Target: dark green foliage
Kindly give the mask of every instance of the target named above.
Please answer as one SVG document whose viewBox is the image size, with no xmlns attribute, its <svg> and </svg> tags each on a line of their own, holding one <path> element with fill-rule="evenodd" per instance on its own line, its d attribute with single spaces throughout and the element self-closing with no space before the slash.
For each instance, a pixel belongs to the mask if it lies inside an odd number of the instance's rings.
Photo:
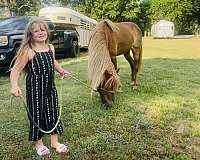
<svg viewBox="0 0 200 160">
<path fill-rule="evenodd" d="M 171 21 L 175 23 L 175 27 L 178 34 L 194 34 L 196 29 L 195 28 L 195 27 L 200 25 L 200 20 L 199 16 L 200 10 L 199 11 L 200 5 L 200 1 L 198 0 L 150 0 L 151 3 L 150 8 L 151 14 L 151 18 L 152 22 L 159 21 L 157 20 L 163 19 Z"/>
</svg>

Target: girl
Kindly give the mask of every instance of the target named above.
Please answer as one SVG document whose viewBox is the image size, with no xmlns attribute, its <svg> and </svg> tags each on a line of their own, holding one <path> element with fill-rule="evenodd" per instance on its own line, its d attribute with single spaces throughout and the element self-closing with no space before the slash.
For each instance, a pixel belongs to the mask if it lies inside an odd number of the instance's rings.
<svg viewBox="0 0 200 160">
<path fill-rule="evenodd" d="M 15 96 L 19 96 L 23 94 L 18 84 L 18 80 L 21 72 L 25 69 L 27 73 L 26 80 L 26 92 L 27 106 L 32 118 L 29 117 L 30 124 L 29 141 L 35 141 L 35 145 L 34 148 L 37 154 L 40 156 L 48 155 L 50 152 L 48 148 L 43 144 L 42 138 L 44 133 L 39 130 L 37 126 L 34 125 L 34 121 L 41 128 L 44 130 L 51 130 L 55 125 L 58 119 L 58 98 L 54 80 L 54 68 L 62 76 L 71 74 L 62 68 L 55 59 L 54 52 L 54 47 L 48 43 L 49 34 L 47 24 L 40 18 L 34 18 L 28 25 L 25 31 L 24 38 L 16 57 L 15 58 L 15 62 L 10 74 L 11 88 L 11 94 Z M 58 142 L 58 133 L 60 136 L 63 132 L 62 122 L 60 121 L 54 131 L 53 130 L 50 137 L 51 143 L 51 147 L 55 148 L 57 152 L 63 154 L 68 152 L 68 147 Z"/>
</svg>

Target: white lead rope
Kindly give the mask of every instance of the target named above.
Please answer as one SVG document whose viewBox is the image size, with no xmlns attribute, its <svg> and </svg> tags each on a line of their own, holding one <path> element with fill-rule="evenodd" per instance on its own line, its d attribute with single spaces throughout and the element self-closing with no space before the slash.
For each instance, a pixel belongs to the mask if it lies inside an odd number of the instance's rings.
<svg viewBox="0 0 200 160">
<path fill-rule="evenodd" d="M 58 125 L 60 121 L 62 109 L 62 90 L 63 78 L 65 77 L 62 77 L 61 80 L 60 90 L 59 94 L 60 100 L 60 106 L 59 111 L 58 115 L 59 113 L 58 119 L 55 125 L 51 130 L 47 131 L 44 130 L 34 121 L 32 116 L 31 115 L 26 103 L 26 101 L 23 95 L 18 96 L 20 97 L 20 98 L 23 102 L 24 106 L 27 111 L 27 112 L 35 127 L 36 127 L 42 132 L 46 134 L 48 134 L 54 131 Z M 11 101 L 12 102 L 12 98 Z M 12 105 L 12 103 L 10 104 Z"/>
<path fill-rule="evenodd" d="M 59 111 L 58 115 L 59 113 L 58 119 L 55 125 L 51 130 L 47 131 L 44 130 L 34 121 L 32 116 L 31 115 L 26 103 L 25 97 L 22 95 L 19 96 L 20 98 L 23 102 L 23 104 L 25 108 L 26 109 L 28 114 L 34 125 L 36 127 L 42 132 L 46 134 L 48 134 L 54 131 L 58 125 L 59 122 L 61 117 L 62 109 L 63 105 L 62 107 L 62 95 L 63 85 L 63 81 L 64 77 L 61 77 L 60 92 L 59 91 L 60 105 Z M 98 92 L 97 91 L 97 90 L 92 89 L 93 88 L 89 86 L 85 83 L 71 74 L 69 75 L 68 76 L 77 81 L 86 87 L 93 90 L 94 91 Z M 113 93 L 112 91 L 108 91 L 104 89 L 101 89 L 109 93 Z M 12 103 L 12 98 L 14 97 L 11 97 L 11 101 Z"/>
</svg>

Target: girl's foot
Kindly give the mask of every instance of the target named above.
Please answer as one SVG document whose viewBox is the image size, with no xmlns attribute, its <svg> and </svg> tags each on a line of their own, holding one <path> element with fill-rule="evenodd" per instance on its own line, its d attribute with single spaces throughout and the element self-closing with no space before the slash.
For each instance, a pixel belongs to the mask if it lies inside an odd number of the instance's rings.
<svg viewBox="0 0 200 160">
<path fill-rule="evenodd" d="M 55 151 L 60 154 L 67 154 L 69 150 L 67 146 L 63 144 L 58 143 L 54 145 L 52 144 L 51 143 L 51 147 L 57 150 Z"/>
<path fill-rule="evenodd" d="M 38 145 L 34 147 L 34 149 L 37 154 L 37 155 L 42 156 L 46 156 L 50 154 L 50 152 L 48 148 L 46 146 L 42 145 Z"/>
</svg>

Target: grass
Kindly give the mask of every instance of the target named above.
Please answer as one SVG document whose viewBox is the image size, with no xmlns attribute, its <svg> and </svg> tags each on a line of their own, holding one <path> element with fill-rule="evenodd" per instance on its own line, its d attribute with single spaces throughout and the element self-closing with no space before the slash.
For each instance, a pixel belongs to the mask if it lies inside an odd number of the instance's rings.
<svg viewBox="0 0 200 160">
<path fill-rule="evenodd" d="M 58 91 L 60 91 L 61 85 L 63 90 L 62 95 L 62 102 L 63 106 L 62 115 L 62 119 L 65 129 L 63 136 L 59 139 L 69 145 L 70 149 L 70 153 L 65 157 L 61 157 L 51 150 L 52 153 L 50 159 L 91 160 L 95 159 L 108 160 L 122 159 L 125 160 L 185 160 L 200 159 L 200 75 L 200 49 L 199 47 L 200 39 L 158 40 L 148 39 L 144 39 L 143 67 L 139 78 L 141 86 L 136 90 L 132 90 L 130 86 L 130 67 L 122 56 L 118 57 L 118 64 L 120 68 L 120 76 L 123 86 L 123 93 L 118 93 L 115 98 L 115 103 L 112 109 L 105 109 L 101 104 L 98 94 L 95 94 L 91 99 L 90 94 L 90 90 L 78 82 L 71 79 L 66 79 L 62 82 L 56 73 L 56 80 Z M 28 141 L 28 123 L 25 110 L 20 99 L 14 98 L 12 107 L 10 103 L 9 84 L 8 77 L 0 77 L 0 131 L 0 159 L 6 160 L 15 159 L 40 159 L 32 153 L 32 146 Z M 75 74 L 81 80 L 87 84 L 87 55 L 77 59 L 59 60 L 60 64 Z M 46 136 L 44 139 L 48 146 L 50 141 Z"/>
</svg>

